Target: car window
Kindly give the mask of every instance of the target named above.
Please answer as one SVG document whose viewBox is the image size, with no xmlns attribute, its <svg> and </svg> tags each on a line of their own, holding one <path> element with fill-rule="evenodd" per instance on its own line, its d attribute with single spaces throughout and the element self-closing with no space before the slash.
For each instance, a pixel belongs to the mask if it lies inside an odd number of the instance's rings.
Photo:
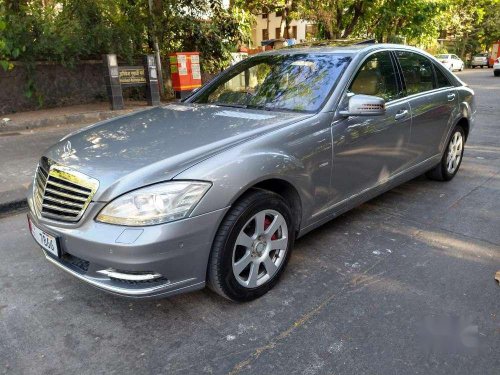
<svg viewBox="0 0 500 375">
<path fill-rule="evenodd" d="M 363 65 L 357 73 L 349 88 L 349 91 L 355 94 L 360 94 L 371 95 L 381 97 L 387 101 L 395 100 L 399 94 L 395 70 L 389 52 L 378 52 L 367 58 Z"/>
<path fill-rule="evenodd" d="M 214 81 L 198 95 L 194 94 L 192 102 L 199 103 L 210 103 L 222 106 L 251 108 L 271 110 L 270 109 L 313 112 L 318 110 L 325 101 L 343 70 L 350 61 L 350 57 L 342 54 L 285 54 L 281 55 L 262 55 L 249 58 L 229 69 L 226 74 Z"/>
<path fill-rule="evenodd" d="M 396 54 L 403 72 L 403 76 L 405 81 L 407 95 L 411 95 L 424 92 L 429 91 L 435 88 L 435 83 L 432 64 L 429 59 L 421 55 L 412 52 L 404 51 L 396 51 Z"/>
<path fill-rule="evenodd" d="M 449 55 L 443 54 L 441 55 L 437 55 L 436 58 L 441 59 L 449 59 L 450 57 Z"/>
<path fill-rule="evenodd" d="M 435 65 L 434 67 L 436 74 L 437 82 L 437 86 L 440 88 L 444 87 L 448 87 L 452 86 L 447 76 Z"/>
</svg>

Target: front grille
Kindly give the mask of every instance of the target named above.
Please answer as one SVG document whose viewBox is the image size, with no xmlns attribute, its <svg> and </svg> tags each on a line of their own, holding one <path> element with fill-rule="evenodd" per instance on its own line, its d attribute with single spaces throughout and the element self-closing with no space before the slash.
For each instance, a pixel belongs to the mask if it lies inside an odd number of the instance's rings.
<svg viewBox="0 0 500 375">
<path fill-rule="evenodd" d="M 61 221 L 72 222 L 76 222 L 81 218 L 97 189 L 99 184 L 97 180 L 66 167 L 55 163 L 44 157 L 39 162 L 36 172 L 33 187 L 33 195 L 34 207 L 37 215 Z"/>
</svg>

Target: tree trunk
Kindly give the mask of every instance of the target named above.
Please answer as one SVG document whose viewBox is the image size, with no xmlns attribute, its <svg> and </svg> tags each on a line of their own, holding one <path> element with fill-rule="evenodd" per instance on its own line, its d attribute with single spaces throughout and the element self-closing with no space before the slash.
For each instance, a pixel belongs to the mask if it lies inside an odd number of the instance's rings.
<svg viewBox="0 0 500 375">
<path fill-rule="evenodd" d="M 357 1 L 349 8 L 348 12 L 354 12 L 353 19 L 352 17 L 351 21 L 344 30 L 342 36 L 342 38 L 347 38 L 354 30 L 354 29 L 358 22 L 360 17 L 364 14 L 364 1 Z"/>
<path fill-rule="evenodd" d="M 280 30 L 281 37 L 286 38 L 284 39 L 289 39 L 289 34 L 290 16 L 290 12 L 292 5 L 292 0 L 287 0 L 284 7 L 282 11 L 282 16 L 280 26 Z"/>
<path fill-rule="evenodd" d="M 464 33 L 462 45 L 460 51 L 460 56 L 462 59 L 465 55 L 465 54 L 467 43 L 469 37 L 469 33 L 467 31 Z"/>
</svg>

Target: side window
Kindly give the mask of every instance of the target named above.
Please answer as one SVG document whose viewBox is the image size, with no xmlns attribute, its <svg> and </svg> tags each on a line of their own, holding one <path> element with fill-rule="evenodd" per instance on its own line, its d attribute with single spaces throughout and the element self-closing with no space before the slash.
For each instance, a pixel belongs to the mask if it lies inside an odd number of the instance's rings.
<svg viewBox="0 0 500 375">
<path fill-rule="evenodd" d="M 435 66 L 434 67 L 436 73 L 437 83 L 438 88 L 448 87 L 452 86 L 452 85 L 449 80 L 439 67 Z"/>
<path fill-rule="evenodd" d="M 398 88 L 395 70 L 389 52 L 380 52 L 372 55 L 365 61 L 363 65 L 357 73 L 349 88 L 349 91 L 355 94 L 361 94 L 377 96 L 381 97 L 387 101 L 395 100 L 398 96 Z"/>
<path fill-rule="evenodd" d="M 406 85 L 406 89 L 407 95 L 411 95 L 428 91 L 436 88 L 434 77 L 432 64 L 430 60 L 423 56 L 415 53 L 404 51 L 398 51 L 396 52 L 401 67 Z"/>
</svg>

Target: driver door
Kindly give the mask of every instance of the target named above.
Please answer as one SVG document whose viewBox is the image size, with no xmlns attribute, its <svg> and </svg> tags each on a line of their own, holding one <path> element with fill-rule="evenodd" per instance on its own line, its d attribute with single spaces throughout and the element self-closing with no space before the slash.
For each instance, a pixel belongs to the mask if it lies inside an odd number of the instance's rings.
<svg viewBox="0 0 500 375">
<path fill-rule="evenodd" d="M 394 60 L 389 50 L 371 54 L 365 60 L 360 67 L 343 98 L 340 107 L 341 111 L 347 107 L 349 95 L 362 94 L 381 97 L 386 100 L 386 112 L 382 115 L 375 115 L 340 117 L 332 124 L 333 154 L 332 197 L 334 206 L 341 202 L 364 192 L 383 183 L 406 168 L 412 159 L 407 147 L 410 139 L 411 123 L 411 110 L 407 101 L 403 98 L 401 82 L 396 69 Z"/>
</svg>

